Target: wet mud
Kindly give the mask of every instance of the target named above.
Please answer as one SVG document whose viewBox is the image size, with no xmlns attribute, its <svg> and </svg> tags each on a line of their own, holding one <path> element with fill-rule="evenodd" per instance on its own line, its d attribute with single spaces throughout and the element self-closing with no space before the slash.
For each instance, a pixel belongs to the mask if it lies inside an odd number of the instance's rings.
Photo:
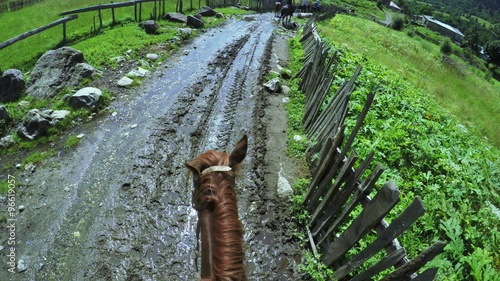
<svg viewBox="0 0 500 281">
<path fill-rule="evenodd" d="M 278 63 L 283 64 L 287 57 L 286 38 L 275 31 L 278 27 L 271 14 L 251 15 L 255 20 L 230 20 L 224 25 L 205 32 L 172 56 L 136 89 L 113 102 L 110 109 L 114 113 L 104 116 L 75 129 L 72 133 L 85 133 L 83 140 L 73 151 L 60 153 L 33 171 L 16 172 L 17 190 L 16 204 L 26 208 L 17 215 L 16 259 L 24 262 L 27 268 L 20 274 L 8 273 L 6 252 L 7 236 L 2 232 L 0 243 L 4 247 L 0 261 L 0 280 L 197 280 L 199 259 L 195 232 L 197 216 L 191 205 L 192 186 L 183 163 L 209 149 L 228 151 L 246 133 L 249 137 L 249 152 L 242 165 L 242 173 L 237 182 L 239 213 L 245 229 L 246 268 L 249 280 L 297 280 L 296 265 L 300 260 L 301 249 L 295 236 L 296 226 L 291 218 L 289 199 L 280 197 L 277 191 L 278 173 L 282 174 L 291 181 L 297 176 L 295 166 L 285 154 L 286 118 L 282 96 L 268 94 L 261 86 L 264 75 Z"/>
</svg>

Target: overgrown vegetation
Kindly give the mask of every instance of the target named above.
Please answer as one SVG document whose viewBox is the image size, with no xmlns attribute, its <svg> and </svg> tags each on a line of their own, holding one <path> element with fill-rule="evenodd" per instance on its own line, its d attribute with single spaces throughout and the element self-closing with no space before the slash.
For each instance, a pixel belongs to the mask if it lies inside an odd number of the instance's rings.
<svg viewBox="0 0 500 281">
<path fill-rule="evenodd" d="M 334 19 L 320 23 L 320 31 L 332 47 L 332 51 L 339 51 L 340 60 L 332 92 L 332 95 L 345 79 L 350 79 L 359 63 L 363 68 L 350 103 L 351 108 L 347 122 L 348 130 L 352 129 L 368 93 L 375 92 L 377 97 L 353 146 L 360 156 L 366 156 L 372 150 L 376 151 L 374 163 L 382 163 L 386 169 L 377 186 L 381 186 L 386 180 L 393 180 L 401 191 L 401 202 L 387 218 L 399 214 L 417 196 L 422 198 L 427 209 L 426 215 L 420 218 L 399 240 L 406 249 L 411 259 L 437 240 L 448 242 L 445 252 L 433 260 L 427 267 L 439 266 L 438 280 L 498 280 L 500 265 L 500 242 L 498 205 L 500 207 L 500 150 L 486 142 L 482 137 L 484 130 L 478 130 L 472 124 L 495 122 L 497 114 L 494 107 L 480 106 L 476 108 L 481 114 L 471 118 L 463 125 L 463 109 L 456 117 L 443 107 L 452 111 L 454 106 L 459 107 L 473 99 L 479 104 L 498 103 L 498 89 L 473 71 L 453 68 L 441 65 L 438 46 L 406 37 L 406 33 L 392 31 L 358 18 L 337 15 Z M 303 95 L 292 90 L 288 109 L 291 135 L 300 132 L 301 109 L 304 101 Z M 303 268 L 308 273 L 315 270 L 321 271 L 317 280 L 321 280 L 326 273 L 310 258 Z M 459 82 L 460 79 L 481 87 L 480 92 Z M 289 43 L 294 54 L 300 46 L 296 38 Z M 447 78 L 463 85 L 458 88 L 446 82 Z M 360 241 L 359 248 L 366 246 L 370 241 Z M 293 202 L 301 202 L 300 194 L 296 194 Z M 373 265 L 370 259 L 362 268 Z M 462 89 L 463 94 L 456 95 L 456 89 Z M 489 112 L 487 117 L 481 117 L 485 110 Z M 488 141 L 499 146 L 490 136 Z M 416 78 L 423 75 L 425 81 Z M 299 217 L 308 217 L 300 212 Z M 292 65 L 301 63 L 293 60 Z M 438 75 L 434 69 L 443 72 Z"/>
</svg>

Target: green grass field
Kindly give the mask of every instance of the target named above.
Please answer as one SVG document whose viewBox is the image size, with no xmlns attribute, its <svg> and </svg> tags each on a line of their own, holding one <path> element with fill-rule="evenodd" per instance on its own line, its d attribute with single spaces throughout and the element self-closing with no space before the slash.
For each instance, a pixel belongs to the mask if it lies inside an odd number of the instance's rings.
<svg viewBox="0 0 500 281">
<path fill-rule="evenodd" d="M 349 16 L 339 15 L 331 20 L 321 23 L 320 28 L 321 33 L 338 43 L 371 60 L 375 61 L 397 73 L 413 84 L 432 95 L 440 105 L 458 118 L 462 123 L 492 144 L 500 149 L 500 128 L 491 124 L 500 124 L 500 83 L 485 80 L 483 73 L 472 68 L 455 56 L 452 56 L 453 64 L 444 62 L 438 46 L 418 37 L 409 37 L 403 32 L 391 30 L 371 21 Z"/>
</svg>

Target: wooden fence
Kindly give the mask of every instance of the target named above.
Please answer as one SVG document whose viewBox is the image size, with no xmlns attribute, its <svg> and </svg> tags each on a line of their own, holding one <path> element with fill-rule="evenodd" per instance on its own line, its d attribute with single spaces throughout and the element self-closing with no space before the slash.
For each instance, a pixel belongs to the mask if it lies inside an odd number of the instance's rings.
<svg viewBox="0 0 500 281">
<path fill-rule="evenodd" d="M 42 2 L 45 0 L 16 0 L 12 1 L 6 0 L 2 0 L 4 1 L 0 1 L 0 13 L 7 12 L 11 12 L 19 10 L 23 8 L 24 7 L 30 6 L 40 2 Z"/>
<path fill-rule="evenodd" d="M 63 42 L 66 41 L 66 22 L 79 18 L 74 14 L 94 11 L 98 11 L 99 29 L 103 28 L 103 19 L 101 10 L 111 10 L 112 20 L 112 24 L 116 23 L 114 9 L 122 7 L 135 6 L 134 12 L 135 20 L 138 21 L 142 21 L 142 3 L 150 2 L 154 2 L 154 6 L 151 15 L 152 18 L 158 18 L 165 13 L 165 0 L 135 0 L 131 1 L 92 6 L 74 10 L 67 11 L 60 14 L 60 16 L 71 15 L 53 22 L 49 24 L 32 30 L 10 39 L 4 42 L 0 43 L 0 50 L 17 42 L 36 34 L 63 23 Z M 98 30 L 95 21 L 95 16 L 94 19 L 94 30 Z"/>
<path fill-rule="evenodd" d="M 387 269 L 394 268 L 393 272 L 381 280 L 434 280 L 438 268 L 430 268 L 417 275 L 418 271 L 429 261 L 443 251 L 445 244 L 439 241 L 413 259 L 408 258 L 405 250 L 396 238 L 425 213 L 425 208 L 420 198 L 416 198 L 403 212 L 388 225 L 384 218 L 399 202 L 399 192 L 394 182 L 387 182 L 378 190 L 373 198 L 368 197 L 376 188 L 376 183 L 385 169 L 379 163 L 364 180 L 360 179 L 371 165 L 374 155 L 373 151 L 362 161 L 352 148 L 352 144 L 374 99 L 374 94 L 369 94 L 364 107 L 357 120 L 355 127 L 346 140 L 344 121 L 347 115 L 350 97 L 354 87 L 354 82 L 362 70 L 359 66 L 351 79 L 342 84 L 324 110 L 320 110 L 330 89 L 337 65 L 336 52 L 332 55 L 327 44 L 323 43 L 315 29 L 314 18 L 305 25 L 301 41 L 305 52 L 304 68 L 296 75 L 302 79 L 299 88 L 306 95 L 306 105 L 303 123 L 309 139 L 317 141 L 317 145 L 310 147 L 308 153 L 313 169 L 312 179 L 303 205 L 311 214 L 308 229 L 313 252 L 321 251 L 321 261 L 334 270 L 334 280 L 370 280 L 374 276 Z M 359 246 L 358 242 L 368 234 L 376 231 L 376 239 L 355 254 L 347 255 L 349 250 Z M 387 254 L 372 266 L 362 272 L 357 268 L 384 249 Z M 350 218 L 351 212 L 359 206 L 363 209 L 355 219 Z M 340 226 L 347 227 L 341 232 Z"/>
<path fill-rule="evenodd" d="M 58 20 L 53 22 L 49 24 L 32 30 L 10 39 L 4 42 L 0 43 L 0 50 L 17 42 L 27 38 L 31 36 L 61 24 L 63 24 L 63 41 L 67 40 L 66 39 L 66 22 L 79 18 L 78 17 L 77 15 L 73 15 Z"/>
<path fill-rule="evenodd" d="M 134 17 L 135 21 L 142 21 L 142 4 L 149 2 L 154 2 L 154 6 L 151 15 L 151 19 L 157 19 L 166 13 L 165 4 L 166 0 L 134 0 L 130 1 L 124 2 L 105 4 L 98 5 L 67 11 L 58 15 L 62 16 L 72 14 L 82 13 L 87 12 L 94 11 L 98 11 L 102 29 L 102 17 L 101 10 L 111 10 L 112 18 L 112 23 L 115 23 L 115 16 L 114 9 L 123 7 L 134 6 Z"/>
</svg>

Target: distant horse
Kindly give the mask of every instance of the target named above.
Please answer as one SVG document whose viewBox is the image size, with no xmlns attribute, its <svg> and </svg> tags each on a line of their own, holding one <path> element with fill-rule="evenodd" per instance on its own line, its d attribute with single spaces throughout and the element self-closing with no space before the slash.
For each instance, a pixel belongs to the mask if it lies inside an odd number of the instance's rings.
<svg viewBox="0 0 500 281">
<path fill-rule="evenodd" d="M 291 4 L 290 4 L 282 7 L 281 12 L 281 19 L 282 23 L 289 22 L 291 19 L 296 9 L 296 6 L 294 6 Z"/>
<path fill-rule="evenodd" d="M 275 17 L 279 17 L 280 16 L 280 12 L 282 7 L 282 2 L 278 2 L 278 0 L 275 4 Z"/>
<path fill-rule="evenodd" d="M 297 9 L 297 12 L 304 13 L 304 12 L 308 12 L 310 8 L 310 5 L 306 2 L 308 1 L 303 1 L 302 4 L 299 5 Z"/>
<path fill-rule="evenodd" d="M 244 270 L 243 233 L 244 233 L 242 224 L 239 220 L 236 194 L 234 189 L 235 183 L 235 176 L 239 169 L 239 164 L 245 158 L 247 150 L 247 136 L 245 135 L 237 144 L 230 154 L 210 150 L 185 164 L 193 175 L 194 189 L 192 200 L 193 207 L 198 211 L 198 229 L 201 233 L 202 250 L 201 255 L 201 281 L 247 281 Z"/>
</svg>

